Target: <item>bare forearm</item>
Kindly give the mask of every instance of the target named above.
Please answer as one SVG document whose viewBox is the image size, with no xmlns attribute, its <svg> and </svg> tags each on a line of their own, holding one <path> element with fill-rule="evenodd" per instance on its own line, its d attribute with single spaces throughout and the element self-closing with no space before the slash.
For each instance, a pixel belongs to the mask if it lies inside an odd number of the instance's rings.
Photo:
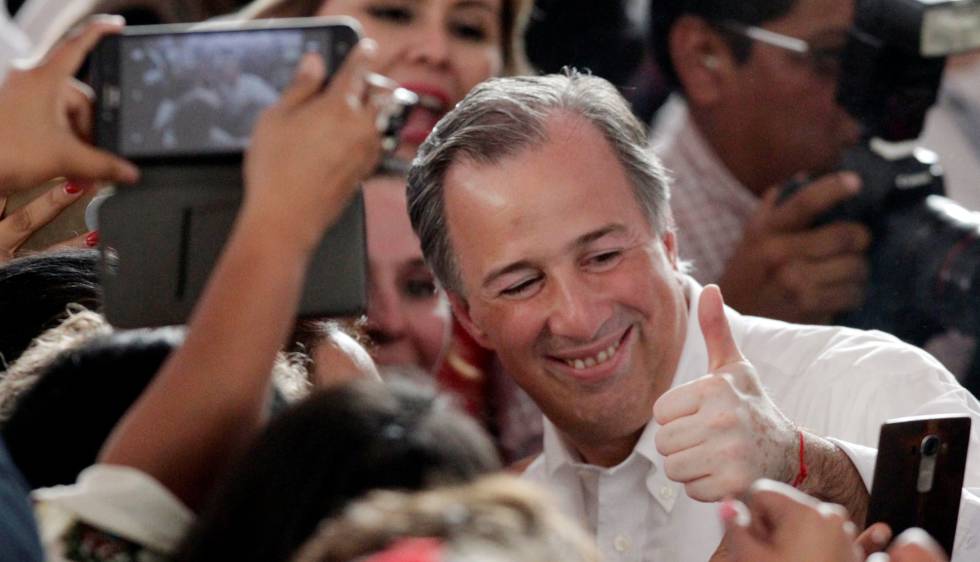
<svg viewBox="0 0 980 562">
<path fill-rule="evenodd" d="M 309 256 L 309 249 L 300 249 L 243 215 L 193 315 L 184 345 L 172 355 L 149 388 L 116 429 L 102 452 L 101 462 L 132 466 L 152 475 L 192 507 L 208 489 L 215 474 L 257 430 L 262 415 L 275 353 L 281 347 L 293 320 Z"/>
<path fill-rule="evenodd" d="M 810 473 L 800 487 L 801 491 L 825 501 L 841 504 L 848 509 L 852 519 L 859 527 L 863 525 L 866 516 L 869 499 L 869 495 L 860 474 L 847 455 L 839 448 L 828 440 L 805 431 L 805 440 L 806 444 L 805 459 Z"/>
</svg>

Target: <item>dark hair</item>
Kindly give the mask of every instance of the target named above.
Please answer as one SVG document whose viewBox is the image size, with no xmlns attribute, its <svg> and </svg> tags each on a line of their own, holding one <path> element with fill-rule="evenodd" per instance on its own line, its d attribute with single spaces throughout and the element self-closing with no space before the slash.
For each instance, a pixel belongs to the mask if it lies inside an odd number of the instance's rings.
<svg viewBox="0 0 980 562">
<path fill-rule="evenodd" d="M 100 308 L 102 300 L 97 271 L 98 254 L 96 250 L 70 250 L 58 252 L 48 252 L 17 258 L 0 267 L 0 372 L 22 354 L 32 340 L 46 330 L 59 324 L 67 315 L 68 306 L 73 303 L 97 312 Z"/>
<path fill-rule="evenodd" d="M 44 371 L 34 385 L 19 398 L 10 416 L 0 429 L 11 456 L 32 488 L 74 483 L 78 473 L 95 462 L 103 443 L 119 420 L 140 395 L 155 375 L 166 358 L 183 341 L 182 330 L 173 328 L 118 333 L 97 337 L 79 348 L 62 353 Z"/>
<path fill-rule="evenodd" d="M 500 467 L 491 443 L 474 422 L 452 408 L 445 398 L 437 397 L 433 390 L 420 388 L 403 381 L 389 381 L 386 386 L 370 381 L 359 381 L 312 395 L 274 420 L 221 484 L 178 553 L 178 561 L 242 560 L 287 561 L 313 533 L 322 519 L 336 514 L 349 502 L 374 489 L 421 489 L 444 483 L 460 483 Z"/>
<path fill-rule="evenodd" d="M 649 10 L 649 41 L 654 58 L 671 88 L 680 89 L 682 86 L 673 64 L 669 48 L 670 34 L 676 21 L 683 15 L 697 16 L 711 24 L 719 24 L 723 22 L 735 22 L 747 25 L 760 25 L 788 14 L 796 4 L 797 0 L 651 0 Z M 751 41 L 744 37 L 720 30 L 728 44 L 736 61 L 743 62 L 748 58 L 751 48 Z"/>
</svg>

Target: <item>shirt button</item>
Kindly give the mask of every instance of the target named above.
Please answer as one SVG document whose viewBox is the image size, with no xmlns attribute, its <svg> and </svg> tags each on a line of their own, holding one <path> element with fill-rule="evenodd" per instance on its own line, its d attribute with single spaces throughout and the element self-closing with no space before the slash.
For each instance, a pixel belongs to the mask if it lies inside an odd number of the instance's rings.
<svg viewBox="0 0 980 562">
<path fill-rule="evenodd" d="M 662 499 L 667 500 L 673 498 L 674 494 L 674 490 L 668 486 L 665 485 L 660 488 L 659 494 Z"/>
<path fill-rule="evenodd" d="M 613 545 L 616 551 L 621 553 L 630 549 L 630 543 L 629 538 L 622 534 L 618 534 L 613 541 Z"/>
</svg>

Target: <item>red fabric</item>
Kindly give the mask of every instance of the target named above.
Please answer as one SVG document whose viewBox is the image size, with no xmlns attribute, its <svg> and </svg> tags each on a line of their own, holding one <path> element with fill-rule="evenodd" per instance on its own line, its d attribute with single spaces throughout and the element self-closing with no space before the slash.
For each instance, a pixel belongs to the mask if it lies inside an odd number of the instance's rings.
<svg viewBox="0 0 980 562">
<path fill-rule="evenodd" d="M 805 443 L 803 431 L 799 429 L 799 461 L 800 467 L 797 475 L 792 484 L 793 488 L 798 488 L 806 479 L 808 475 L 808 467 L 805 462 Z"/>
<path fill-rule="evenodd" d="M 450 344 L 436 371 L 436 381 L 440 388 L 450 392 L 459 398 L 463 407 L 468 413 L 481 422 L 487 419 L 488 374 L 493 358 L 493 352 L 479 346 L 453 317 Z"/>
<path fill-rule="evenodd" d="M 399 539 L 383 551 L 365 558 L 362 562 L 440 562 L 441 558 L 442 544 L 438 539 L 430 538 L 414 538 Z"/>
</svg>

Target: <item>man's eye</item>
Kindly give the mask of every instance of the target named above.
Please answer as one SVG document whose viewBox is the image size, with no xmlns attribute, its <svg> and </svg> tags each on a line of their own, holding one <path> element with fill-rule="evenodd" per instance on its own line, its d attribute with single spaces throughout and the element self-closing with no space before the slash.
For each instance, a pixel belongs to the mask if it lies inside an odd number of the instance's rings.
<svg viewBox="0 0 980 562">
<path fill-rule="evenodd" d="M 518 297 L 525 296 L 531 293 L 539 281 L 539 278 L 535 277 L 520 282 L 514 285 L 512 285 L 500 291 L 500 296 L 511 297 Z"/>
<path fill-rule="evenodd" d="M 604 252 L 591 256 L 586 260 L 586 264 L 594 268 L 605 269 L 613 266 L 618 263 L 622 256 L 622 251 L 617 250 L 613 251 Z"/>
<path fill-rule="evenodd" d="M 412 19 L 414 15 L 411 10 L 405 7 L 397 6 L 378 5 L 367 7 L 368 14 L 377 19 L 397 23 L 409 23 Z"/>
</svg>

